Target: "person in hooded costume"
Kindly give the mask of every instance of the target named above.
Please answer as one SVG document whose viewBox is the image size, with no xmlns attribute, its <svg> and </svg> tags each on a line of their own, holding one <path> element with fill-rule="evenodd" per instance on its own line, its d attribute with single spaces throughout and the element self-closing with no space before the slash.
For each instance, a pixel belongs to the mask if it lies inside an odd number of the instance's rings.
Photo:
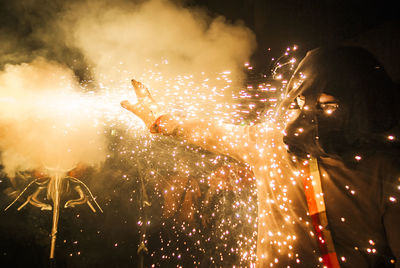
<svg viewBox="0 0 400 268">
<path fill-rule="evenodd" d="M 372 55 L 364 49 L 352 47 L 333 47 L 311 50 L 300 63 L 289 82 L 285 99 L 279 109 L 286 119 L 290 113 L 290 119 L 286 125 L 284 136 L 278 141 L 269 135 L 266 127 L 258 125 L 245 127 L 223 125 L 202 120 L 185 121 L 158 111 L 159 107 L 142 84 L 132 80 L 139 102 L 133 105 L 126 101 L 121 102 L 122 106 L 140 117 L 152 132 L 175 137 L 217 153 L 226 154 L 251 166 L 258 181 L 259 201 L 259 214 L 257 255 L 259 267 L 275 265 L 279 267 L 400 267 L 400 204 L 400 155 L 397 145 L 399 116 L 396 103 L 399 99 L 396 86 Z M 292 196 L 291 202 L 283 204 L 280 193 L 263 191 L 259 185 L 275 185 L 269 163 L 276 154 L 271 154 L 271 149 L 277 148 L 280 141 L 285 142 L 288 153 L 287 157 L 295 169 L 301 169 L 301 180 L 288 186 L 271 188 L 284 188 L 282 196 Z M 295 232 L 296 238 L 288 234 L 286 240 L 270 240 L 275 234 L 266 228 L 271 221 L 278 227 L 276 234 Z M 272 205 L 278 206 L 283 207 L 292 214 L 274 216 Z M 289 180 L 289 176 L 285 177 L 279 169 L 280 178 Z M 269 203 L 272 196 L 279 197 Z M 291 247 L 294 240 L 297 247 Z"/>
<path fill-rule="evenodd" d="M 341 266 L 350 267 L 392 267 L 400 255 L 400 228 L 397 223 L 400 219 L 399 201 L 400 181 L 400 157 L 397 145 L 399 121 L 397 104 L 399 100 L 396 86 L 373 56 L 364 49 L 352 47 L 318 48 L 308 53 L 298 67 L 290 81 L 287 92 L 288 100 L 294 100 L 291 107 L 297 110 L 297 116 L 286 125 L 284 140 L 290 153 L 299 159 L 317 159 L 320 177 L 319 181 L 324 195 L 325 213 L 323 217 L 316 215 L 312 218 L 315 227 L 322 221 L 327 221 L 326 228 L 330 231 L 332 252 L 336 251 L 336 256 L 345 261 Z M 329 246 L 320 244 L 321 251 Z M 328 238 L 323 243 L 329 243 Z"/>
</svg>

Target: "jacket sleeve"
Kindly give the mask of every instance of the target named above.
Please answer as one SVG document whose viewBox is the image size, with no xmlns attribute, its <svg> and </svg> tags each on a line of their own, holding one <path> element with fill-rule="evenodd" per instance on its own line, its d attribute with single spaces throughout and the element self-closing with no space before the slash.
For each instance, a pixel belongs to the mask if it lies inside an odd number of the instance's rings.
<svg viewBox="0 0 400 268">
<path fill-rule="evenodd" d="M 389 246 L 395 259 L 396 267 L 400 267 L 400 170 L 399 172 L 400 166 L 396 164 L 387 170 L 389 174 L 386 179 L 383 183 L 383 195 L 382 195 L 384 206 L 383 222 L 385 230 L 388 243 Z"/>
<path fill-rule="evenodd" d="M 176 137 L 215 153 L 224 154 L 246 163 L 251 162 L 252 154 L 255 149 L 250 137 L 250 127 L 246 126 L 231 125 L 215 122 L 211 122 L 207 120 L 188 120 L 190 121 L 185 121 L 178 126 L 176 131 L 174 131 Z"/>
<path fill-rule="evenodd" d="M 180 120 L 171 116 L 167 115 L 159 118 L 150 128 L 151 132 L 174 137 L 195 145 L 202 147 L 207 150 L 216 153 L 227 155 L 242 162 L 252 165 L 256 163 L 259 159 L 263 159 L 265 153 L 259 148 L 264 147 L 266 141 L 268 141 L 266 127 L 262 124 L 250 126 L 242 126 L 224 123 L 207 119 L 198 119 Z M 260 145 L 260 140 L 262 141 Z"/>
</svg>

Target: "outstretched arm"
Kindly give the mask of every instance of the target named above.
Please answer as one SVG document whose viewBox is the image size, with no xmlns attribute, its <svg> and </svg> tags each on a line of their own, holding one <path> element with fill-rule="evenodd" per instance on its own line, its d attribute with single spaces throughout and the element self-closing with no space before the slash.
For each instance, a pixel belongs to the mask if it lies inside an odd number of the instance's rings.
<svg viewBox="0 0 400 268">
<path fill-rule="evenodd" d="M 121 102 L 121 106 L 141 118 L 152 133 L 159 133 L 165 135 L 170 135 L 184 140 L 192 144 L 200 146 L 207 150 L 217 153 L 228 155 L 240 161 L 250 163 L 254 149 L 250 137 L 250 127 L 245 127 L 229 125 L 229 126 L 205 119 L 181 120 L 171 115 L 163 114 L 159 106 L 152 98 L 148 89 L 141 83 L 135 80 L 131 80 L 138 100 L 137 104 L 132 104 L 126 100 Z"/>
</svg>

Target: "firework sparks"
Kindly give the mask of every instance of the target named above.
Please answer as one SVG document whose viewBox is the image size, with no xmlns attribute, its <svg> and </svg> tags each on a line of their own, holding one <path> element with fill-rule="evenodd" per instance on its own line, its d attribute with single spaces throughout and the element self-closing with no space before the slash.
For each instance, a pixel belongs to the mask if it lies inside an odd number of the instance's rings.
<svg viewBox="0 0 400 268">
<path fill-rule="evenodd" d="M 201 254 L 209 254 L 210 263 L 220 263 L 229 259 L 234 263 L 246 263 L 255 260 L 255 251 L 257 218 L 255 205 L 256 199 L 252 176 L 244 175 L 247 168 L 234 163 L 229 158 L 202 153 L 194 163 L 187 165 L 178 160 L 193 161 L 196 148 L 190 158 L 182 152 L 190 148 L 185 142 L 179 142 L 171 148 L 159 148 L 165 151 L 165 155 L 154 153 L 154 146 L 160 138 L 146 135 L 146 128 L 140 120 L 125 112 L 117 104 L 123 95 L 135 101 L 136 96 L 125 89 L 116 90 L 100 85 L 97 90 L 90 91 L 68 81 L 74 81 L 67 74 L 61 75 L 62 79 L 48 85 L 46 80 L 40 80 L 35 83 L 25 80 L 24 69 L 31 68 L 31 72 L 44 77 L 48 75 L 42 68 L 53 70 L 59 68 L 39 59 L 30 65 L 12 66 L 3 75 L 3 80 L 26 85 L 14 92 L 15 94 L 2 97 L 4 113 L 1 121 L 7 123 L 10 131 L 7 135 L 3 134 L 2 147 L 6 171 L 11 176 L 25 170 L 45 170 L 49 171 L 49 167 L 56 166 L 63 170 L 70 170 L 72 166 L 82 163 L 92 166 L 101 166 L 103 161 L 113 158 L 113 152 L 107 150 L 107 136 L 116 138 L 123 142 L 127 140 L 128 144 L 115 149 L 118 156 L 133 160 L 141 157 L 145 160 L 137 166 L 143 179 L 142 184 L 147 185 L 156 181 L 159 196 L 165 200 L 163 206 L 163 221 L 171 222 L 176 230 L 189 230 L 183 234 L 188 238 L 197 240 L 192 246 L 187 245 L 189 251 L 193 246 Z M 229 72 L 225 71 L 215 74 L 200 73 L 201 83 L 196 84 L 196 76 L 192 75 L 166 79 L 160 74 L 151 78 L 165 85 L 165 91 L 163 105 L 168 107 L 172 113 L 182 115 L 188 118 L 202 116 L 212 116 L 218 121 L 233 112 L 232 105 L 224 105 L 232 80 Z M 19 209 L 29 203 L 45 210 L 53 210 L 52 240 L 50 259 L 54 258 L 54 251 L 59 215 L 60 200 L 65 192 L 64 186 L 76 180 L 55 172 L 45 183 L 34 178 L 27 188 L 35 184 L 39 189 L 29 196 Z M 73 207 L 80 204 L 86 204 L 93 208 L 91 201 L 96 202 L 94 198 L 88 199 L 80 187 L 74 187 L 75 191 L 79 195 L 78 199 L 67 200 L 64 207 Z M 175 258 L 184 252 L 170 249 L 171 242 L 165 242 L 163 259 Z M 142 210 L 153 203 L 143 187 L 140 195 L 144 206 Z M 151 226 L 152 219 L 145 213 L 138 222 L 139 226 Z M 45 188 L 54 205 L 49 205 L 39 198 Z M 224 168 L 226 174 L 212 173 L 221 166 L 236 167 L 235 171 Z M 19 147 L 8 146 L 15 140 L 12 136 L 16 133 L 21 138 Z M 145 228 L 143 231 L 141 247 L 145 249 L 148 242 Z M 132 138 L 139 141 L 135 147 L 128 146 Z M 199 263 L 199 253 L 193 253 L 193 261 Z M 12 204 L 21 200 L 25 190 L 19 194 Z M 217 252 L 211 255 L 210 246 L 216 245 Z M 214 227 L 208 233 L 203 230 L 209 225 Z M 13 89 L 12 85 L 5 83 L 4 88 Z M 212 110 L 206 107 L 210 104 L 217 106 Z M 171 166 L 171 160 L 181 164 Z M 205 90 L 211 90 L 210 94 L 204 95 Z M 159 236 L 161 240 L 166 241 L 163 234 Z M 13 80 L 5 79 L 12 74 Z M 235 232 L 231 229 L 231 225 L 237 228 Z M 153 250 L 149 254 L 156 258 Z M 25 122 L 21 130 L 20 122 Z M 16 107 L 16 103 L 25 103 Z M 45 90 L 36 91 L 37 87 Z M 227 202 L 235 204 L 230 207 Z M 51 93 L 45 88 L 51 88 Z"/>
</svg>

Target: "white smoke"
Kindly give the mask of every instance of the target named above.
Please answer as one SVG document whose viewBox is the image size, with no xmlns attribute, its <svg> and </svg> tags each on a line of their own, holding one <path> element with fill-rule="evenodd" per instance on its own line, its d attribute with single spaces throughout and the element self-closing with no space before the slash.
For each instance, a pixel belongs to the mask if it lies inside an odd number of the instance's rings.
<svg viewBox="0 0 400 268">
<path fill-rule="evenodd" d="M 64 51 L 79 51 L 76 61 L 83 61 L 92 64 L 86 68 L 94 75 L 94 83 L 108 92 L 101 98 L 97 98 L 95 106 L 112 105 L 115 109 L 106 109 L 110 119 L 110 112 L 119 113 L 128 113 L 119 107 L 119 101 L 129 97 L 133 101 L 129 80 L 133 78 L 140 80 L 151 88 L 156 99 L 160 100 L 167 95 L 176 97 L 169 102 L 173 102 L 179 97 L 185 96 L 191 106 L 220 86 L 220 76 L 222 72 L 230 71 L 233 77 L 239 78 L 243 64 L 250 56 L 255 47 L 255 38 L 251 31 L 239 23 L 231 24 L 222 17 L 212 18 L 203 10 L 184 6 L 167 0 L 131 1 L 89 1 L 68 1 L 60 5 L 63 9 L 55 14 L 43 7 L 50 15 L 49 25 L 43 25 L 46 20 L 41 20 L 32 26 L 35 40 L 39 40 L 43 44 L 51 44 L 54 37 L 54 45 L 41 49 L 42 53 L 35 52 L 39 57 L 32 61 L 30 56 L 20 58 L 30 59 L 25 63 L 14 65 L 6 65 L 0 75 L 0 149 L 6 170 L 11 175 L 18 169 L 52 168 L 67 169 L 72 168 L 79 162 L 94 164 L 99 163 L 106 158 L 106 138 L 103 131 L 104 117 L 99 109 L 93 112 L 93 97 L 84 94 L 72 70 L 66 67 L 75 61 L 70 53 L 62 55 L 63 46 L 70 49 Z M 51 50 L 56 48 L 57 61 L 66 63 L 60 64 L 50 60 Z M 18 48 L 18 52 L 29 54 L 29 46 Z M 230 87 L 238 86 L 240 82 L 234 80 L 229 82 Z M 7 48 L 16 41 L 10 37 Z M 184 84 L 181 80 L 182 76 L 187 80 Z M 80 69 L 83 64 L 75 63 Z M 102 104 L 98 101 L 109 102 Z M 193 98 L 197 94 L 202 96 Z"/>
<path fill-rule="evenodd" d="M 94 66 L 94 76 L 103 86 L 114 89 L 129 86 L 129 80 L 133 78 L 140 80 L 152 89 L 156 99 L 162 99 L 167 94 L 183 96 L 198 93 L 206 96 L 211 94 L 211 88 L 221 88 L 220 78 L 216 79 L 222 72 L 229 71 L 234 78 L 230 85 L 231 88 L 241 86 L 239 79 L 242 73 L 243 65 L 249 58 L 255 47 L 255 38 L 252 32 L 239 22 L 234 24 L 228 23 L 223 16 L 212 18 L 203 10 L 184 7 L 166 0 L 149 0 L 139 4 L 129 4 L 125 1 L 118 5 L 107 4 L 96 1 L 88 1 L 83 4 L 72 5 L 60 22 L 65 31 L 71 45 L 78 47 Z M 201 84 L 207 79 L 207 87 Z M 184 85 L 188 80 L 193 83 Z M 172 93 L 165 92 L 170 88 Z M 181 77 L 191 77 L 186 80 Z"/>
<path fill-rule="evenodd" d="M 66 170 L 74 168 L 78 163 L 93 164 L 99 163 L 105 158 L 106 148 L 105 138 L 102 131 L 102 126 L 96 122 L 99 120 L 90 108 L 86 106 L 87 98 L 79 92 L 80 88 L 71 70 L 53 62 L 49 62 L 42 58 L 38 58 L 32 62 L 19 65 L 8 65 L 0 75 L 0 150 L 2 154 L 2 160 L 7 173 L 11 175 L 18 170 L 41 169 L 53 169 Z"/>
</svg>

